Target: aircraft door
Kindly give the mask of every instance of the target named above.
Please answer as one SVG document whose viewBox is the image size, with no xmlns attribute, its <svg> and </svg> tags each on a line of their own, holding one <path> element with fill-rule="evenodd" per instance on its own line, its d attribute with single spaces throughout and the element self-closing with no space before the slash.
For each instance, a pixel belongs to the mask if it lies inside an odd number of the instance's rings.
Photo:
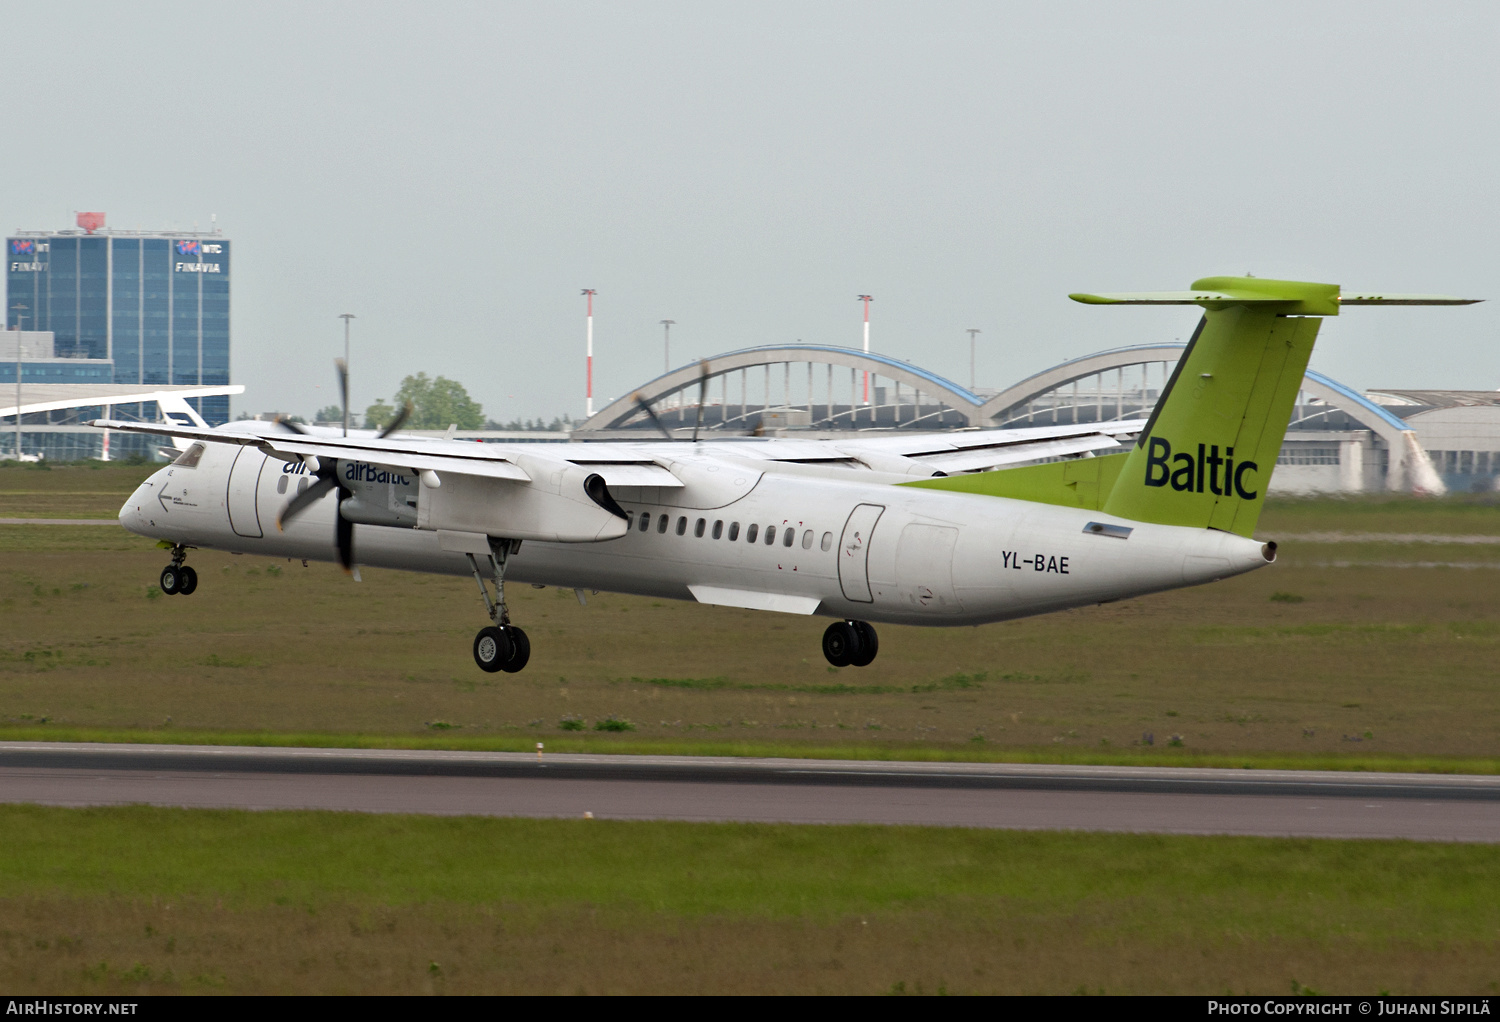
<svg viewBox="0 0 1500 1022">
<path fill-rule="evenodd" d="M 227 496 L 227 509 L 232 530 L 239 536 L 250 538 L 261 538 L 263 534 L 258 514 L 257 499 L 260 475 L 268 459 L 257 449 L 243 445 L 238 451 L 229 476 Z"/>
<path fill-rule="evenodd" d="M 845 525 L 840 542 L 838 562 L 840 583 L 845 598 L 851 601 L 869 603 L 874 602 L 868 578 L 868 564 L 869 542 L 876 524 L 885 508 L 881 505 L 861 504 L 855 507 Z"/>
<path fill-rule="evenodd" d="M 906 525 L 901 533 L 896 554 L 896 570 L 898 589 L 902 601 L 912 609 L 939 612 L 958 608 L 958 602 L 953 583 L 953 558 L 958 532 L 956 528 L 918 523 Z"/>
</svg>

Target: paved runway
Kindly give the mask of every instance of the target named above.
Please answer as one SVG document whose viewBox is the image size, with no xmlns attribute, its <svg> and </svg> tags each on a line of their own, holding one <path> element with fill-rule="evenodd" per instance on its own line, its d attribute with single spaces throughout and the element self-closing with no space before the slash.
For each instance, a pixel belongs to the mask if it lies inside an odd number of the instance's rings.
<svg viewBox="0 0 1500 1022">
<path fill-rule="evenodd" d="M 0 801 L 76 806 L 145 803 L 170 806 L 524 816 L 678 820 L 955 825 L 1003 828 L 1500 842 L 1500 777 L 1238 770 L 585 755 L 548 755 L 541 761 L 528 754 L 0 742 Z"/>
</svg>

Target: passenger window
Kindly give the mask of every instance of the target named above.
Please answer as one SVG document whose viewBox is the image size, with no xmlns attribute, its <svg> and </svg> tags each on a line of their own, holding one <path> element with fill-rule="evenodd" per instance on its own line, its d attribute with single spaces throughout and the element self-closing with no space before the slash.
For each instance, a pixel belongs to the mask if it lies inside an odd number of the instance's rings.
<svg viewBox="0 0 1500 1022">
<path fill-rule="evenodd" d="M 681 516 L 678 520 L 676 529 L 676 533 L 679 537 L 685 535 L 687 524 L 687 520 L 685 516 Z"/>
<path fill-rule="evenodd" d="M 643 533 L 648 531 L 650 526 L 651 516 L 649 513 L 642 513 L 640 520 L 639 529 Z"/>
<path fill-rule="evenodd" d="M 668 514 L 662 514 L 659 518 L 657 530 L 658 534 L 666 534 L 670 520 Z"/>
<path fill-rule="evenodd" d="M 814 534 L 813 530 L 806 530 L 804 533 L 801 544 L 803 549 L 811 549 L 814 539 Z"/>
<path fill-rule="evenodd" d="M 723 524 L 722 520 L 716 520 L 713 527 L 712 534 L 712 538 L 716 540 L 720 539 L 723 533 Z"/>
<path fill-rule="evenodd" d="M 776 531 L 776 526 L 768 526 L 765 531 L 765 537 L 764 541 L 766 545 L 773 545 L 775 541 Z"/>
<path fill-rule="evenodd" d="M 831 532 L 825 532 L 822 537 L 820 547 L 822 551 L 826 552 L 830 550 L 833 542 L 833 537 Z"/>
<path fill-rule="evenodd" d="M 288 487 L 288 477 L 284 474 L 278 479 L 277 488 L 277 494 L 285 494 Z"/>
<path fill-rule="evenodd" d="M 783 546 L 788 548 L 792 546 L 795 540 L 795 529 L 788 527 L 784 530 L 783 541 Z"/>
<path fill-rule="evenodd" d="M 732 522 L 729 529 L 728 536 L 729 541 L 736 541 L 738 538 L 740 527 L 738 522 Z"/>
<path fill-rule="evenodd" d="M 202 443 L 193 443 L 173 462 L 173 466 L 185 468 L 196 468 L 205 449 Z"/>
<path fill-rule="evenodd" d="M 694 534 L 696 538 L 701 538 L 705 535 L 706 523 L 705 519 L 700 518 L 695 522 Z"/>
<path fill-rule="evenodd" d="M 753 523 L 747 527 L 746 534 L 746 542 L 752 544 L 756 542 L 758 531 L 758 525 Z"/>
<path fill-rule="evenodd" d="M 633 516 L 634 512 L 626 510 L 625 515 L 625 519 L 627 523 L 627 532 L 633 525 Z"/>
<path fill-rule="evenodd" d="M 297 489 L 298 495 L 304 492 L 309 488 L 310 482 L 308 478 L 305 477 L 298 480 Z"/>
</svg>

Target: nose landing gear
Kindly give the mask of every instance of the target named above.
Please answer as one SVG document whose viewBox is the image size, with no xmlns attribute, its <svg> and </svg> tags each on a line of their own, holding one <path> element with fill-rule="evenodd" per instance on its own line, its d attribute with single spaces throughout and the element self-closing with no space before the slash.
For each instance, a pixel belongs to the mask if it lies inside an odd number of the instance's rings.
<svg viewBox="0 0 1500 1022">
<path fill-rule="evenodd" d="M 830 625 L 824 634 L 822 642 L 823 653 L 830 664 L 836 667 L 851 666 L 863 667 L 872 663 L 878 652 L 878 637 L 873 627 L 866 622 L 845 620 Z"/>
<path fill-rule="evenodd" d="M 188 547 L 176 544 L 172 548 L 172 561 L 162 572 L 159 579 L 159 587 L 164 595 L 190 595 L 196 590 L 198 579 L 196 571 L 191 567 L 184 564 Z"/>
<path fill-rule="evenodd" d="M 504 592 L 504 574 L 509 557 L 520 550 L 520 540 L 490 538 L 489 542 L 490 552 L 487 558 L 490 575 L 495 587 L 495 595 L 492 600 L 484 575 L 474 554 L 466 554 L 493 624 L 480 630 L 474 639 L 473 654 L 476 663 L 482 670 L 492 673 L 502 671 L 514 673 L 523 669 L 529 660 L 530 644 L 525 632 L 510 623 Z"/>
</svg>

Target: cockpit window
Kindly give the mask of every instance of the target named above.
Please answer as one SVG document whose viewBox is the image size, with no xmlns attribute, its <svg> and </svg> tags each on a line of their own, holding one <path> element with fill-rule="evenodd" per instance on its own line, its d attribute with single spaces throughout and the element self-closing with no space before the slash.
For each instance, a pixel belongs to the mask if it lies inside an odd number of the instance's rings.
<svg viewBox="0 0 1500 1022">
<path fill-rule="evenodd" d="M 197 467 L 205 448 L 203 443 L 192 443 L 172 464 L 177 467 L 192 468 Z"/>
</svg>

